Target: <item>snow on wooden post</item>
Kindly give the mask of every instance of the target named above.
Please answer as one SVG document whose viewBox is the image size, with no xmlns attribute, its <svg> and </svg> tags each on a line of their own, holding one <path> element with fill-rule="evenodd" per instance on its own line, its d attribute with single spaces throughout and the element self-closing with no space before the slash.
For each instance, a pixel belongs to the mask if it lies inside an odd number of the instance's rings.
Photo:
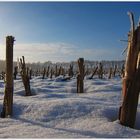
<svg viewBox="0 0 140 140">
<path fill-rule="evenodd" d="M 125 74 L 123 80 L 123 87 L 122 91 L 123 95 L 123 102 L 121 107 L 120 108 L 120 112 L 119 116 L 120 122 L 121 124 L 129 127 L 134 128 L 136 116 L 138 101 L 140 89 L 140 63 L 138 63 L 138 57 L 140 50 L 140 28 L 139 24 L 138 26 L 135 30 L 134 22 L 134 18 L 132 13 L 129 13 L 130 18 L 131 22 L 131 31 L 128 36 L 128 42 L 127 55 L 125 65 Z"/>
<path fill-rule="evenodd" d="M 78 61 L 78 68 L 79 72 L 77 78 L 77 93 L 83 93 L 84 91 L 84 80 L 83 82 L 84 78 L 84 72 L 85 74 L 84 70 L 85 72 L 84 67 L 84 58 L 79 58 Z"/>
<path fill-rule="evenodd" d="M 2 109 L 1 117 L 4 117 L 2 118 L 6 117 L 11 116 L 13 111 L 13 45 L 15 40 L 13 36 L 7 36 L 6 39 L 6 79 L 5 92 L 3 106 L 3 111 Z"/>
</svg>

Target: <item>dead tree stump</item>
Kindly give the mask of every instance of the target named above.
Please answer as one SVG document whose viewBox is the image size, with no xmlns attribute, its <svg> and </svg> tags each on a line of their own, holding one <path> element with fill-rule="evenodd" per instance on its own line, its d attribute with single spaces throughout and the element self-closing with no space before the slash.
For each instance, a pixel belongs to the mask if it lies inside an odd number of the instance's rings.
<svg viewBox="0 0 140 140">
<path fill-rule="evenodd" d="M 109 70 L 109 74 L 108 79 L 111 79 L 112 75 L 112 66 Z"/>
<path fill-rule="evenodd" d="M 5 118 L 4 117 L 12 116 L 13 110 L 13 45 L 15 40 L 13 36 L 7 36 L 6 39 L 6 79 L 5 92 L 4 96 L 3 109 L 1 113 L 1 117 Z"/>
<path fill-rule="evenodd" d="M 49 74 L 50 66 L 48 66 L 46 74 L 47 77 L 49 77 Z"/>
<path fill-rule="evenodd" d="M 59 77 L 62 73 L 62 67 L 61 65 L 58 71 L 58 75 Z"/>
<path fill-rule="evenodd" d="M 103 77 L 103 65 L 100 61 L 99 66 L 98 75 L 101 80 Z"/>
<path fill-rule="evenodd" d="M 131 22 L 131 31 L 128 35 L 128 42 L 127 55 L 125 65 L 125 74 L 123 80 L 123 87 L 122 91 L 123 95 L 123 100 L 122 105 L 120 108 L 120 112 L 119 116 L 120 122 L 121 124 L 129 127 L 134 128 L 136 116 L 138 101 L 140 89 L 140 63 L 138 63 L 138 57 L 140 50 L 140 23 L 136 29 L 135 30 L 134 18 L 132 13 L 129 13 L 130 18 Z"/>
<path fill-rule="evenodd" d="M 52 79 L 53 73 L 53 68 L 51 68 L 50 75 L 51 80 Z"/>
<path fill-rule="evenodd" d="M 68 73 L 69 77 L 73 77 L 74 74 L 73 69 L 73 65 L 70 64 L 70 66 L 68 70 Z"/>
<path fill-rule="evenodd" d="M 62 66 L 61 75 L 63 75 L 64 78 L 65 76 L 65 70 Z"/>
<path fill-rule="evenodd" d="M 84 58 L 79 58 L 78 61 L 78 66 L 79 74 L 77 76 L 77 93 L 83 93 L 84 91 L 84 80 L 83 82 L 84 78 L 84 72 L 85 74 L 84 65 Z"/>
<path fill-rule="evenodd" d="M 15 81 L 18 73 L 18 66 L 15 66 L 14 69 L 14 79 Z"/>
<path fill-rule="evenodd" d="M 42 79 L 44 79 L 46 74 L 46 68 L 43 69 L 43 74 Z"/>
<path fill-rule="evenodd" d="M 124 70 L 125 68 L 123 63 L 121 70 L 121 76 L 123 79 L 124 75 Z"/>
<path fill-rule="evenodd" d="M 117 69 L 117 65 L 115 65 L 113 73 L 113 77 L 117 76 L 116 75 Z"/>
<path fill-rule="evenodd" d="M 30 83 L 29 73 L 27 68 L 26 67 L 24 56 L 23 55 L 21 60 L 20 58 L 21 68 L 21 75 L 22 79 L 25 89 L 25 96 L 31 96 Z"/>
<path fill-rule="evenodd" d="M 30 67 L 29 74 L 29 79 L 32 79 L 32 73 L 33 73 L 31 68 Z"/>
<path fill-rule="evenodd" d="M 56 64 L 55 69 L 55 77 L 59 76 L 58 75 L 58 69 Z"/>
</svg>

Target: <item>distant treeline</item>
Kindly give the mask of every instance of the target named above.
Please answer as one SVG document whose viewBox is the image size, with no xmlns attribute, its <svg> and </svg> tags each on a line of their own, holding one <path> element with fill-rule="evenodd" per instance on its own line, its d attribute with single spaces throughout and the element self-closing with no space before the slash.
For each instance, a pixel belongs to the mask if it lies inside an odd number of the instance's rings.
<svg viewBox="0 0 140 140">
<path fill-rule="evenodd" d="M 39 69 L 43 69 L 45 67 L 49 67 L 47 66 L 53 67 L 57 65 L 58 66 L 63 66 L 63 68 L 68 68 L 71 63 L 74 67 L 75 69 L 77 66 L 77 61 L 65 62 L 61 62 L 53 63 L 50 61 L 46 61 L 48 62 L 40 63 L 42 62 L 30 63 L 25 64 L 30 68 L 35 70 Z M 86 68 L 92 68 L 96 66 L 101 62 L 103 64 L 104 68 L 107 68 L 114 67 L 116 64 L 118 68 L 121 68 L 124 63 L 124 60 L 116 61 L 104 61 L 106 60 L 100 61 L 93 61 L 85 60 L 85 64 L 84 62 Z M 5 62 L 4 60 L 0 60 L 0 72 L 5 71 Z M 14 62 L 14 67 L 17 66 L 17 62 Z"/>
</svg>

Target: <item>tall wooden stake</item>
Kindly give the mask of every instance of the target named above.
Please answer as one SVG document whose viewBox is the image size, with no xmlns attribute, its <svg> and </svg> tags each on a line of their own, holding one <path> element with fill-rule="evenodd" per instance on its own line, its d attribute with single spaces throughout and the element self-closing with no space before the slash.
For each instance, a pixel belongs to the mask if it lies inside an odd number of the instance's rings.
<svg viewBox="0 0 140 140">
<path fill-rule="evenodd" d="M 73 65 L 70 64 L 70 66 L 68 70 L 68 73 L 69 77 L 73 77 L 74 74 L 73 69 Z"/>
<path fill-rule="evenodd" d="M 116 64 L 114 68 L 113 75 L 115 78 L 117 70 L 117 65 Z"/>
<path fill-rule="evenodd" d="M 44 79 L 46 74 L 46 68 L 43 69 L 43 74 L 42 79 Z"/>
<path fill-rule="evenodd" d="M 112 75 L 112 66 L 109 70 L 109 74 L 108 79 L 111 79 Z"/>
<path fill-rule="evenodd" d="M 100 61 L 99 65 L 98 76 L 101 80 L 103 77 L 103 65 Z"/>
<path fill-rule="evenodd" d="M 15 66 L 14 69 L 14 79 L 15 81 L 18 73 L 18 66 Z"/>
<path fill-rule="evenodd" d="M 78 61 L 79 75 L 78 73 L 77 80 L 77 93 L 83 93 L 84 91 L 84 80 L 83 82 L 84 78 L 84 72 L 85 74 L 84 65 L 84 58 L 79 58 Z"/>
<path fill-rule="evenodd" d="M 47 77 L 49 77 L 50 66 L 48 66 L 46 74 Z"/>
<path fill-rule="evenodd" d="M 5 117 L 12 116 L 13 110 L 13 45 L 15 40 L 13 36 L 7 36 L 6 39 L 6 80 L 5 91 L 4 100 L 2 114 L 1 112 L 1 117 Z"/>
</svg>

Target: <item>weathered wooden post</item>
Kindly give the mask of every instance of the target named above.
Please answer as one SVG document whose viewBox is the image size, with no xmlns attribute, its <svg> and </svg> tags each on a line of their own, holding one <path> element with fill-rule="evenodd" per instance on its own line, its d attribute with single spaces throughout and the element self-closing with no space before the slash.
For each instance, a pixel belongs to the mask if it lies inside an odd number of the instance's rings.
<svg viewBox="0 0 140 140">
<path fill-rule="evenodd" d="M 52 79 L 53 73 L 53 68 L 51 68 L 50 75 L 51 80 Z"/>
<path fill-rule="evenodd" d="M 49 74 L 50 66 L 48 66 L 46 74 L 47 77 L 49 77 Z"/>
<path fill-rule="evenodd" d="M 103 65 L 100 61 L 99 66 L 98 75 L 101 80 L 103 77 Z"/>
<path fill-rule="evenodd" d="M 29 74 L 28 70 L 29 72 L 28 67 L 26 70 L 26 66 L 24 57 L 23 55 L 21 60 L 20 58 L 21 68 L 22 68 L 21 73 L 22 80 L 25 88 L 25 95 L 27 96 L 31 96 L 30 83 Z"/>
<path fill-rule="evenodd" d="M 46 68 L 43 69 L 43 74 L 42 79 L 44 79 L 46 74 Z"/>
<path fill-rule="evenodd" d="M 36 69 L 35 76 L 39 76 L 39 71 L 40 70 Z"/>
<path fill-rule="evenodd" d="M 109 74 L 108 79 L 111 79 L 112 75 L 112 66 L 109 70 Z"/>
<path fill-rule="evenodd" d="M 29 79 L 32 79 L 32 69 L 30 67 L 29 74 Z"/>
<path fill-rule="evenodd" d="M 55 77 L 59 76 L 58 75 L 58 69 L 56 64 L 55 69 Z"/>
<path fill-rule="evenodd" d="M 125 70 L 124 63 L 121 68 L 121 76 L 123 79 L 124 75 L 124 68 Z"/>
<path fill-rule="evenodd" d="M 65 71 L 63 67 L 62 67 L 61 72 L 61 76 L 62 74 L 64 78 L 65 75 Z"/>
<path fill-rule="evenodd" d="M 138 57 L 140 50 L 140 23 L 136 29 L 135 30 L 134 18 L 132 13 L 129 13 L 130 18 L 131 22 L 131 31 L 128 36 L 128 42 L 127 55 L 125 65 L 125 74 L 123 80 L 123 87 L 122 91 L 123 95 L 123 102 L 121 107 L 120 108 L 119 115 L 120 123 L 123 125 L 128 126 L 132 128 L 134 128 L 136 116 L 138 101 L 140 90 L 140 65 L 138 62 Z"/>
<path fill-rule="evenodd" d="M 15 66 L 14 69 L 14 78 L 16 81 L 16 79 L 18 72 L 18 66 Z"/>
<path fill-rule="evenodd" d="M 13 36 L 7 36 L 6 39 L 6 79 L 5 92 L 4 96 L 3 109 L 1 113 L 1 117 L 5 118 L 4 117 L 12 116 L 13 110 L 13 45 L 15 40 Z"/>
<path fill-rule="evenodd" d="M 74 72 L 73 71 L 73 65 L 70 64 L 70 66 L 68 72 L 69 77 L 73 77 Z"/>
<path fill-rule="evenodd" d="M 113 74 L 114 78 L 116 76 L 117 66 L 116 64 L 114 68 Z"/>
<path fill-rule="evenodd" d="M 62 66 L 61 65 L 58 71 L 58 75 L 59 77 L 62 73 L 61 74 L 62 70 Z"/>
<path fill-rule="evenodd" d="M 84 58 L 79 58 L 78 61 L 78 68 L 79 72 L 77 76 L 77 93 L 83 93 L 84 91 L 84 80 L 83 82 L 84 78 L 84 72 L 85 74 L 84 65 Z"/>
</svg>

